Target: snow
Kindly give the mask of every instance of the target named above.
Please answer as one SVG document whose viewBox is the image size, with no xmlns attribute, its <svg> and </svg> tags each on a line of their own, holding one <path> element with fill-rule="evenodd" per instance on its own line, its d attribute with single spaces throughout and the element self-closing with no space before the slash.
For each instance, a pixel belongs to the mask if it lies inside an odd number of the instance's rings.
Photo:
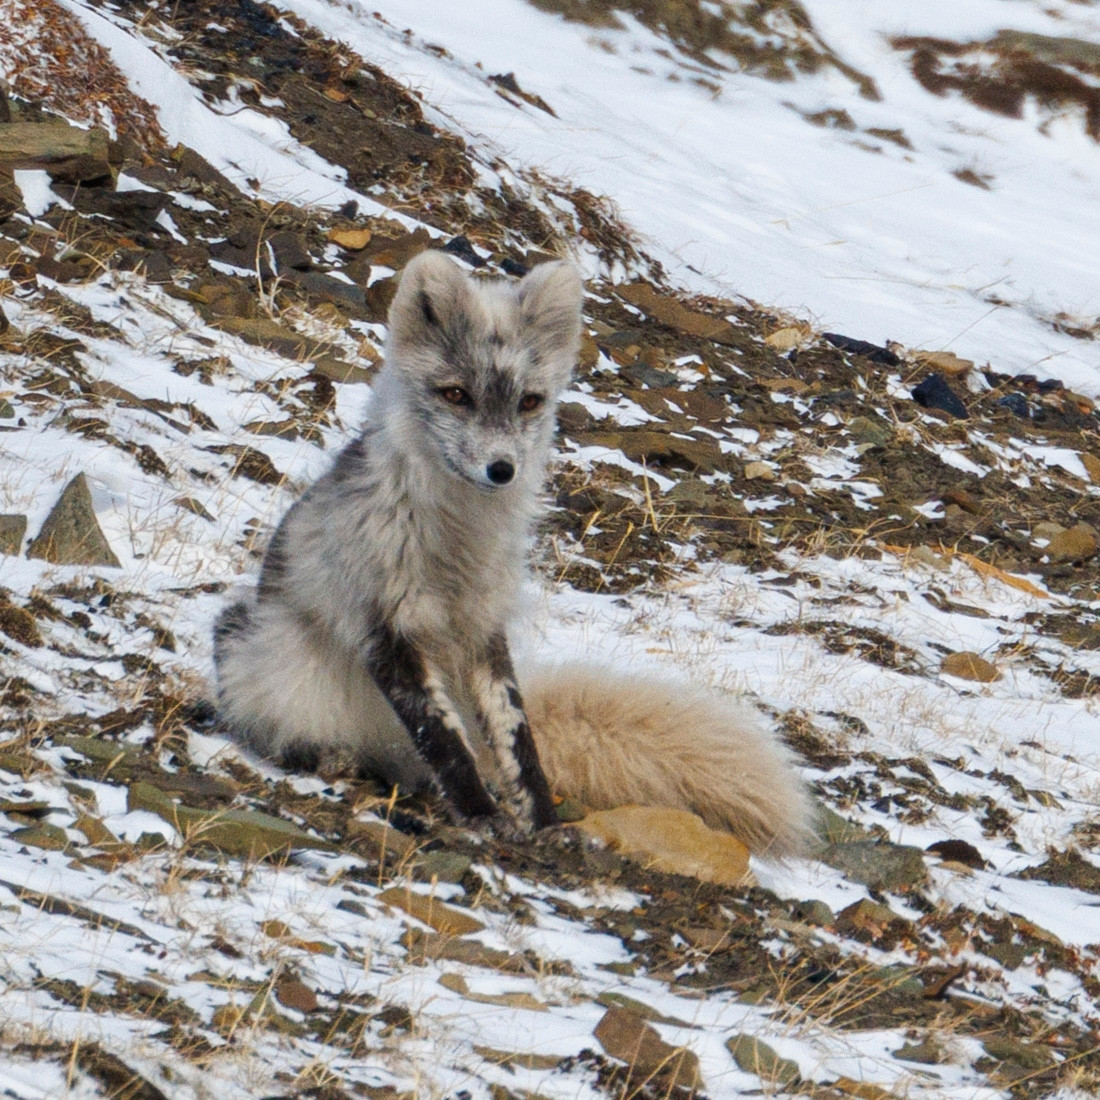
<svg viewBox="0 0 1100 1100">
<path fill-rule="evenodd" d="M 873 104 L 835 74 L 782 85 L 724 72 L 719 95 L 666 79 L 678 63 L 655 52 L 664 44 L 633 20 L 598 35 L 512 0 L 458 6 L 438 0 L 283 0 L 293 10 L 422 92 L 429 118 L 462 134 L 483 160 L 484 175 L 551 173 L 613 198 L 678 285 L 814 316 L 820 327 L 991 359 L 997 369 L 1057 376 L 1082 393 L 1100 393 L 1094 349 L 1050 327 L 1058 313 L 1089 320 L 1100 311 L 1092 241 L 1100 238 L 1098 150 L 1071 118 L 1039 131 L 1034 120 L 991 117 L 959 99 L 928 97 L 885 41 L 896 33 L 987 37 L 1006 19 L 1003 3 L 807 3 L 819 32 L 855 66 L 875 78 L 884 98 Z M 759 1035 L 818 1081 L 845 1074 L 916 1095 L 1002 1098 L 954 1063 L 914 1072 L 890 1057 L 900 1032 L 841 1033 L 740 1002 L 728 991 L 691 1001 L 651 975 L 610 970 L 631 957 L 626 943 L 562 911 L 640 909 L 646 899 L 618 887 L 565 891 L 475 865 L 490 894 L 524 901 L 522 922 L 503 905 L 478 907 L 481 943 L 571 965 L 573 974 L 503 974 L 449 962 L 411 963 L 400 941 L 414 920 L 381 904 L 355 856 L 301 855 L 284 865 L 236 865 L 197 854 L 158 816 L 128 809 L 125 785 L 81 779 L 78 796 L 124 841 L 161 834 L 168 845 L 107 874 L 20 843 L 5 820 L 0 858 L 15 886 L 76 902 L 111 919 L 96 925 L 5 896 L 0 948 L 5 963 L 4 1034 L 117 1045 L 173 1100 L 271 1095 L 315 1055 L 349 1083 L 449 1095 L 487 1079 L 552 1097 L 599 1095 L 576 1076 L 484 1068 L 473 1045 L 572 1056 L 593 1043 L 598 993 L 619 991 L 693 1027 L 658 1027 L 699 1054 L 710 1095 L 736 1097 L 760 1084 L 735 1068 L 722 1043 L 733 1030 Z M 1095 819 L 1100 762 L 1100 717 L 1094 697 L 1066 698 L 1023 655 L 1038 637 L 1029 620 L 1039 608 L 1069 607 L 982 576 L 956 557 L 939 571 L 895 557 L 845 559 L 789 553 L 790 585 L 734 565 L 710 566 L 664 590 L 618 598 L 532 581 L 516 655 L 596 662 L 741 690 L 771 714 L 802 712 L 828 731 L 855 717 L 844 742 L 867 755 L 919 755 L 943 789 L 1010 805 L 1015 841 L 986 835 L 976 816 L 935 803 L 917 824 L 886 810 L 864 809 L 859 822 L 919 848 L 949 836 L 975 845 L 988 867 L 970 874 L 932 865 L 935 904 L 1023 916 L 1094 962 L 1100 927 L 1096 894 L 1014 877 Z M 163 616 L 180 643 L 164 664 L 192 682 L 209 674 L 210 624 L 229 593 L 179 590 L 236 581 L 253 568 L 246 535 L 273 522 L 361 416 L 365 387 L 341 387 L 326 449 L 304 441 L 263 441 L 288 483 L 278 489 L 229 479 L 208 446 L 250 439 L 240 427 L 280 408 L 258 384 L 308 370 L 207 328 L 188 306 L 131 276 L 114 274 L 60 292 L 120 329 L 120 339 L 81 334 L 83 368 L 137 396 L 199 406 L 215 427 L 192 424 L 186 437 L 149 408 L 113 408 L 112 432 L 154 446 L 169 465 L 209 475 L 193 492 L 218 522 L 181 512 L 164 480 L 138 473 L 129 457 L 68 433 L 28 402 L 17 409 L 37 430 L 7 437 L 0 462 L 5 510 L 24 512 L 37 531 L 65 479 L 83 470 L 136 607 L 117 618 L 95 608 L 98 645 L 60 620 L 48 627 L 67 652 L 5 640 L 4 668 L 45 691 L 56 713 L 106 714 L 128 686 L 117 655 L 154 649 L 137 611 Z M 384 211 L 272 120 L 249 109 L 222 113 L 107 9 L 62 0 L 109 50 L 140 93 L 156 105 L 167 137 L 193 147 L 247 193 L 335 207 L 353 197 L 371 214 Z M 417 1032 L 390 1048 L 371 1031 L 369 1056 L 341 1058 L 317 1044 L 244 1025 L 230 1043 L 210 1025 L 216 1008 L 243 1004 L 289 965 L 332 1007 L 347 992 L 412 1010 Z M 118 976 L 159 982 L 196 1014 L 216 1055 L 202 1068 L 154 1043 L 150 1021 L 55 1001 L 39 986 L 43 974 L 109 993 Z M 871 894 L 815 859 L 753 864 L 761 885 L 786 899 L 823 901 L 836 912 Z M 881 667 L 786 628 L 810 621 L 885 633 L 911 649 L 921 676 Z M 89 1080 L 18 1054 L 0 1067 L 0 1092 L 24 1100 L 100 1096 Z M 35 748 L 49 779 L 3 774 L 21 800 L 46 802 L 46 820 L 76 834 L 73 790 L 56 781 L 73 749 Z M 844 106 L 861 127 L 903 127 L 915 149 L 861 149 L 848 134 L 811 127 L 784 100 L 805 111 Z M 1046 983 L 1060 1011 L 1085 1020 L 1095 1010 L 1075 974 L 1000 971 L 1008 1000 Z M 1094 11 L 1052 0 L 1011 5 L 1014 27 L 1087 37 Z M 92 580 L 92 571 L 0 556 L 0 583 L 18 594 Z M 871 495 L 852 452 L 833 449 L 808 458 L 813 491 Z M 981 686 L 937 674 L 943 649 L 994 653 L 1004 678 Z M 609 449 L 565 444 L 576 465 L 617 464 L 664 492 L 676 483 Z M 545 97 L 559 117 L 506 103 L 487 86 L 486 73 L 515 71 L 521 86 Z M 174 359 L 209 356 L 212 347 L 229 358 L 231 382 L 212 387 L 170 369 Z M 1018 444 L 988 453 L 1008 465 L 1024 456 L 1083 478 L 1077 452 Z M 568 399 L 624 427 L 653 419 L 635 403 L 573 392 Z M 457 972 L 477 995 L 531 994 L 545 1013 L 467 1001 L 438 980 Z M 213 769 L 237 757 L 224 738 L 191 734 L 191 758 Z M 32 217 L 57 201 L 43 172 L 15 173 Z M 1100 658 L 1044 638 L 1044 657 L 1100 674 Z M 265 936 L 268 920 L 286 921 L 297 939 L 324 941 L 331 955 Z M 940 610 L 924 597 L 932 591 L 986 611 L 985 619 Z M 994 177 L 991 192 L 966 186 L 950 172 L 971 165 Z M 826 792 L 865 772 L 864 762 L 816 776 Z M 980 477 L 987 469 L 946 446 L 941 461 Z M 995 772 L 1051 798 L 1010 799 Z M 13 328 L 33 322 L 32 307 L 4 299 Z M 755 454 L 760 433 L 744 427 L 725 434 Z M 292 781 L 297 792 L 334 797 L 323 780 Z M 460 886 L 435 885 L 435 895 L 473 904 Z M 764 523 L 778 496 L 745 502 Z M 884 795 L 901 793 L 900 774 L 880 781 Z M 920 917 L 898 897 L 886 899 L 900 915 Z M 916 510 L 942 516 L 942 503 L 929 500 Z M 129 734 L 135 744 L 153 737 L 146 725 Z M 57 597 L 66 614 L 85 606 Z"/>
<path fill-rule="evenodd" d="M 678 285 L 813 317 L 820 329 L 990 361 L 997 371 L 1056 377 L 1083 394 L 1100 395 L 1100 372 L 1091 346 L 1051 327 L 1057 318 L 1088 326 L 1100 315 L 1100 286 L 1089 241 L 1100 241 L 1100 149 L 1077 118 L 1062 119 L 1040 132 L 1034 118 L 1012 119 L 990 114 L 956 96 L 934 97 L 923 90 L 888 40 L 896 35 L 990 37 L 1006 24 L 1043 34 L 1097 38 L 1095 9 L 1063 1 L 1048 5 L 971 0 L 965 4 L 911 0 L 887 5 L 815 0 L 804 5 L 826 44 L 876 83 L 883 97 L 873 103 L 837 72 L 780 84 L 733 72 L 707 74 L 721 85 L 718 95 L 682 79 L 664 41 L 621 12 L 623 31 L 572 24 L 518 0 L 478 0 L 474 7 L 436 0 L 282 0 L 282 4 L 421 92 L 434 122 L 459 132 L 490 163 L 502 159 L 611 197 Z M 521 87 L 544 97 L 558 118 L 531 107 L 516 108 L 493 93 L 486 74 L 514 71 Z M 859 129 L 852 133 L 813 126 L 800 115 L 827 108 L 847 110 Z M 861 134 L 869 128 L 904 129 L 912 151 Z M 988 192 L 962 182 L 951 173 L 968 167 L 993 177 Z"/>
</svg>

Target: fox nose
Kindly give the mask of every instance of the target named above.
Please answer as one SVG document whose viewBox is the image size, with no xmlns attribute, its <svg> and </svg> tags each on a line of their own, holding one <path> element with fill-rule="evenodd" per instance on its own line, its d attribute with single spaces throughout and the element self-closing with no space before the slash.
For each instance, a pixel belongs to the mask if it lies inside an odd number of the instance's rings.
<svg viewBox="0 0 1100 1100">
<path fill-rule="evenodd" d="M 506 459 L 498 459 L 490 464 L 486 470 L 489 480 L 495 485 L 502 486 L 507 484 L 514 478 L 515 468 L 512 462 Z"/>
</svg>

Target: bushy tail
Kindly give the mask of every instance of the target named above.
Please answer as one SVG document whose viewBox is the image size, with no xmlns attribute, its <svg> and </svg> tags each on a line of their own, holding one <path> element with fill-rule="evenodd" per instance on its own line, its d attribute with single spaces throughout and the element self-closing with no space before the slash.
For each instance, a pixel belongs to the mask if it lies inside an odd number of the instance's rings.
<svg viewBox="0 0 1100 1100">
<path fill-rule="evenodd" d="M 528 676 L 524 691 L 527 712 L 540 757 L 553 791 L 598 810 L 631 804 L 687 809 L 699 815 L 709 826 L 731 832 L 754 853 L 779 858 L 799 853 L 811 833 L 813 802 L 795 770 L 793 754 L 767 729 L 745 702 L 684 683 L 624 677 L 609 670 L 564 666 Z"/>
</svg>

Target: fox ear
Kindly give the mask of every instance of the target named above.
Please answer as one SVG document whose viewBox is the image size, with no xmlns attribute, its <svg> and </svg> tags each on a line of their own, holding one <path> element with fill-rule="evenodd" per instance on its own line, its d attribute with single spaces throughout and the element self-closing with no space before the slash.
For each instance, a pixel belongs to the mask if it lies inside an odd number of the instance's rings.
<svg viewBox="0 0 1100 1100">
<path fill-rule="evenodd" d="M 390 338 L 395 344 L 412 345 L 435 344 L 454 319 L 467 310 L 471 291 L 467 277 L 457 265 L 441 252 L 429 250 L 419 254 L 406 265 L 388 315 Z"/>
<path fill-rule="evenodd" d="M 522 280 L 518 287 L 522 323 L 527 334 L 528 342 L 541 354 L 567 357 L 570 371 L 579 346 L 583 285 L 578 271 L 569 263 L 557 261 L 538 265 Z"/>
</svg>

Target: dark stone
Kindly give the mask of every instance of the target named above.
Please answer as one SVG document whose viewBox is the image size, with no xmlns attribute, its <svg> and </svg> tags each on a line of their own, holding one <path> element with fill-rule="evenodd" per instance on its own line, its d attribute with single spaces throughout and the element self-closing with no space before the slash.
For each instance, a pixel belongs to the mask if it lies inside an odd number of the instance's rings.
<svg viewBox="0 0 1100 1100">
<path fill-rule="evenodd" d="M 157 191 L 136 190 L 120 192 L 99 187 L 85 185 L 76 187 L 62 187 L 56 184 L 54 189 L 81 213 L 87 215 L 94 214 L 109 218 L 122 227 L 138 233 L 147 233 L 153 231 L 160 214 L 170 202 L 170 195 Z"/>
<path fill-rule="evenodd" d="M 852 338 L 836 333 L 822 333 L 822 337 L 832 345 L 850 353 L 861 355 L 876 363 L 891 366 L 898 366 L 901 361 L 897 355 L 885 348 L 867 341 Z"/>
<path fill-rule="evenodd" d="M 291 270 L 282 273 L 283 280 L 299 288 L 312 296 L 357 312 L 366 311 L 367 305 L 366 293 L 359 285 L 338 280 L 323 272 Z"/>
<path fill-rule="evenodd" d="M 974 846 L 967 842 L 955 839 L 938 841 L 928 846 L 926 850 L 936 854 L 945 860 L 962 864 L 973 869 L 983 869 L 988 865 L 980 853 Z"/>
<path fill-rule="evenodd" d="M 84 474 L 78 474 L 67 485 L 45 521 L 39 534 L 28 548 L 26 556 L 66 565 L 99 565 L 120 567 L 120 563 L 108 544 L 95 516 L 90 490 Z"/>
<path fill-rule="evenodd" d="M 530 269 L 528 265 L 511 258 L 505 258 L 501 263 L 501 270 L 506 274 L 518 277 L 522 277 L 529 273 Z"/>
<path fill-rule="evenodd" d="M 1003 396 L 996 401 L 997 406 L 1005 408 L 1018 417 L 1025 419 L 1030 419 L 1031 415 L 1030 408 L 1027 399 L 1023 394 L 1017 393 L 1011 393 Z"/>
<path fill-rule="evenodd" d="M 485 267 L 487 261 L 480 257 L 467 237 L 459 235 L 453 238 L 445 245 L 443 250 L 454 255 L 465 262 L 476 268 Z"/>
<path fill-rule="evenodd" d="M 912 390 L 912 395 L 918 404 L 925 408 L 941 410 L 956 418 L 964 419 L 969 418 L 969 413 L 961 400 L 938 373 L 932 373 Z"/>
</svg>

